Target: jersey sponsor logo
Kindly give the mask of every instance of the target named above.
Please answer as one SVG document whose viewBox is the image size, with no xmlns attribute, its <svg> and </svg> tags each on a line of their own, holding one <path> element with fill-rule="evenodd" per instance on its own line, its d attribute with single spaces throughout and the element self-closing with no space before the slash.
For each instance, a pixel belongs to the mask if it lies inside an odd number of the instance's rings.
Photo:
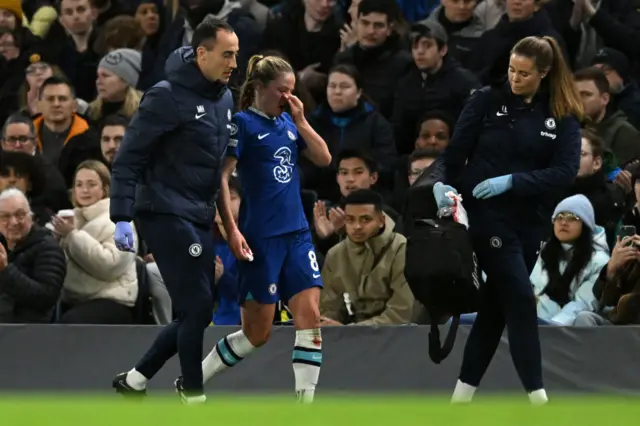
<svg viewBox="0 0 640 426">
<path fill-rule="evenodd" d="M 236 124 L 232 123 L 229 126 L 230 132 L 230 136 L 233 136 L 237 134 L 238 128 Z"/>
<path fill-rule="evenodd" d="M 548 130 L 554 130 L 556 127 L 556 123 L 554 119 L 555 118 L 549 118 L 545 120 L 545 125 Z"/>
<path fill-rule="evenodd" d="M 291 160 L 292 156 L 291 150 L 287 147 L 281 147 L 275 152 L 274 157 L 279 160 L 279 165 L 275 166 L 273 170 L 274 178 L 280 183 L 286 183 L 290 182 L 293 176 L 294 166 Z"/>
<path fill-rule="evenodd" d="M 190 245 L 188 250 L 190 255 L 195 258 L 195 257 L 199 257 L 202 253 L 202 245 L 197 243 L 195 243 Z"/>
<path fill-rule="evenodd" d="M 257 136 L 258 140 L 261 140 L 268 136 L 271 133 L 266 133 L 264 134 L 260 134 Z"/>
<path fill-rule="evenodd" d="M 291 131 L 290 130 L 287 132 L 289 137 L 293 142 L 294 140 L 295 142 L 296 138 L 295 134 Z"/>
<path fill-rule="evenodd" d="M 555 140 L 557 135 L 544 131 L 541 131 L 539 135 L 547 137 L 553 140 Z"/>
</svg>

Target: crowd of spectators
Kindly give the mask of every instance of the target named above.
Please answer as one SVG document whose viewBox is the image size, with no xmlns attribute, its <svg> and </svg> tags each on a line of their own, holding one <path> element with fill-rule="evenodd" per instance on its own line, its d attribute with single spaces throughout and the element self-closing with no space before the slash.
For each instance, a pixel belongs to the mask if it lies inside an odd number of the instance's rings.
<svg viewBox="0 0 640 426">
<path fill-rule="evenodd" d="M 549 220 L 552 237 L 543 248 L 531 276 L 541 323 L 568 325 L 640 324 L 640 236 L 619 239 L 620 226 L 640 226 L 640 46 L 640 0 L 263 0 L 0 0 L 0 121 L 2 125 L 0 165 L 0 232 L 7 244 L 0 247 L 0 323 L 165 324 L 172 320 L 171 302 L 154 259 L 139 237 L 135 253 L 118 252 L 113 241 L 114 226 L 109 219 L 110 166 L 145 90 L 165 78 L 164 64 L 171 51 L 189 44 L 194 29 L 207 15 L 228 21 L 239 36 L 241 51 L 230 85 L 236 99 L 251 55 L 259 53 L 283 56 L 293 65 L 297 75 L 295 93 L 303 102 L 309 122 L 326 141 L 334 161 L 324 169 L 301 159 L 302 197 L 314 235 L 324 286 L 320 309 L 328 324 L 404 324 L 425 321 L 424 309 L 414 299 L 404 277 L 406 239 L 403 235 L 403 212 L 408 188 L 430 167 L 447 146 L 467 98 L 483 85 L 500 85 L 506 78 L 511 47 L 526 36 L 553 36 L 562 47 L 584 105 L 581 162 L 575 181 L 566 194 L 558 194 L 556 213 Z M 226 245 L 224 229 L 216 218 L 216 305 L 212 324 L 240 324 L 236 261 Z M 243 198 L 238 181 L 231 182 L 235 216 Z M 274 321 L 282 324 L 291 320 L 285 304 L 281 303 Z M 344 205 L 343 199 L 354 192 L 372 202 Z"/>
</svg>

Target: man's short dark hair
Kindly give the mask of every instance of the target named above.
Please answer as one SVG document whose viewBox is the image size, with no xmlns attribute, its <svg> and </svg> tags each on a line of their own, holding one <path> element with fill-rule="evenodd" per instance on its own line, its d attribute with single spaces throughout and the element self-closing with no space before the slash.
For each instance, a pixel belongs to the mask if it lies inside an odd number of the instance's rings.
<svg viewBox="0 0 640 426">
<path fill-rule="evenodd" d="M 46 79 L 43 83 L 39 90 L 38 95 L 39 99 L 41 99 L 43 94 L 46 87 L 51 86 L 66 85 L 69 89 L 72 97 L 74 100 L 76 96 L 74 87 L 67 79 L 55 76 L 53 76 Z"/>
<path fill-rule="evenodd" d="M 602 69 L 595 67 L 588 67 L 577 71 L 574 75 L 574 80 L 578 82 L 583 81 L 592 81 L 595 85 L 600 93 L 610 93 L 610 85 L 608 81 L 605 73 Z"/>
<path fill-rule="evenodd" d="M 225 21 L 208 15 L 195 29 L 192 37 L 191 46 L 194 51 L 200 46 L 208 42 L 206 48 L 211 49 L 217 37 L 217 33 L 220 29 L 231 33 L 235 32 L 231 26 Z"/>
<path fill-rule="evenodd" d="M 409 168 L 413 162 L 424 159 L 437 159 L 440 153 L 437 149 L 431 147 L 427 148 L 416 150 L 411 153 L 408 159 L 408 162 Z"/>
<path fill-rule="evenodd" d="M 400 15 L 400 9 L 395 0 L 362 0 L 358 6 L 358 18 L 362 15 L 368 15 L 372 13 L 378 13 L 386 15 L 388 23 L 399 21 Z"/>
<path fill-rule="evenodd" d="M 3 125 L 2 132 L 2 138 L 4 139 L 6 136 L 6 132 L 9 125 L 14 124 L 24 124 L 28 126 L 32 137 L 36 137 L 36 131 L 34 126 L 33 121 L 26 113 L 22 112 L 17 112 L 12 114 L 8 117 Z"/>
<path fill-rule="evenodd" d="M 44 172 L 44 167 L 39 157 L 30 155 L 22 152 L 2 151 L 0 154 L 0 175 L 8 175 L 11 168 L 17 174 L 23 176 L 27 176 L 30 183 L 29 194 L 41 194 L 45 188 L 46 176 Z"/>
<path fill-rule="evenodd" d="M 343 160 L 352 159 L 360 159 L 371 174 L 378 172 L 378 167 L 376 161 L 369 156 L 365 154 L 360 151 L 351 149 L 344 149 L 338 153 L 336 160 L 336 165 L 339 170 L 340 164 Z"/>
<path fill-rule="evenodd" d="M 416 130 L 419 133 L 423 123 L 430 120 L 440 120 L 448 126 L 450 136 L 452 136 L 455 125 L 456 120 L 448 112 L 440 110 L 430 110 L 423 114 L 417 123 Z"/>
<path fill-rule="evenodd" d="M 383 211 L 383 199 L 381 195 L 377 192 L 373 190 L 369 189 L 359 189 L 350 193 L 343 201 L 343 207 L 346 207 L 348 205 L 373 205 L 376 211 L 380 213 Z"/>
<path fill-rule="evenodd" d="M 129 119 L 121 114 L 111 114 L 103 119 L 100 128 L 100 133 L 101 135 L 104 128 L 110 126 L 121 126 L 126 129 L 129 124 Z"/>
</svg>

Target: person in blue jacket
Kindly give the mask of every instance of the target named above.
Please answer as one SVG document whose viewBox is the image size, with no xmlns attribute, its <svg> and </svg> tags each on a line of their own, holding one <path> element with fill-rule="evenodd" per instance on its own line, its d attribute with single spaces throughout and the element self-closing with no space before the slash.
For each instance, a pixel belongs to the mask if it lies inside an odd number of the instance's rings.
<svg viewBox="0 0 640 426">
<path fill-rule="evenodd" d="M 560 47 L 552 37 L 525 37 L 512 48 L 508 71 L 508 84 L 501 88 L 483 88 L 473 94 L 462 112 L 451 140 L 442 157 L 440 181 L 434 185 L 434 195 L 439 209 L 453 204 L 448 192 L 460 193 L 470 221 L 469 233 L 482 270 L 488 278 L 481 289 L 481 300 L 477 318 L 469 335 L 459 378 L 452 398 L 452 402 L 470 402 L 498 346 L 503 330 L 507 327 L 512 358 L 520 379 L 532 403 L 541 404 L 547 401 L 543 383 L 535 298 L 529 276 L 542 243 L 550 233 L 549 218 L 553 210 L 558 191 L 566 189 L 573 181 L 579 168 L 581 144 L 579 119 L 582 115 L 582 105 Z"/>
<path fill-rule="evenodd" d="M 210 324 L 213 313 L 213 286 L 215 259 L 212 227 L 221 179 L 221 161 L 229 141 L 233 102 L 227 83 L 234 69 L 239 48 L 238 38 L 226 22 L 207 17 L 194 31 L 192 45 L 175 50 L 166 62 L 167 80 L 158 83 L 146 92 L 132 121 L 113 163 L 110 216 L 116 227 L 114 238 L 119 250 L 133 250 L 133 235 L 130 223 L 134 218 L 144 240 L 155 259 L 170 295 L 177 319 L 164 328 L 148 351 L 131 371 L 117 375 L 112 384 L 117 392 L 127 396 L 141 396 L 145 394 L 146 383 L 178 352 L 183 378 L 175 383 L 183 403 L 205 402 L 201 364 L 204 330 Z"/>
<path fill-rule="evenodd" d="M 227 235 L 223 225 L 221 215 L 217 214 L 215 219 L 214 234 L 215 251 L 217 255 L 215 268 L 216 286 L 215 298 L 216 306 L 213 318 L 213 325 L 241 325 L 241 310 L 239 302 L 239 291 L 238 262 L 229 248 L 227 241 Z M 241 200 L 241 189 L 239 179 L 233 176 L 229 178 L 229 192 L 232 216 L 237 224 Z"/>
</svg>

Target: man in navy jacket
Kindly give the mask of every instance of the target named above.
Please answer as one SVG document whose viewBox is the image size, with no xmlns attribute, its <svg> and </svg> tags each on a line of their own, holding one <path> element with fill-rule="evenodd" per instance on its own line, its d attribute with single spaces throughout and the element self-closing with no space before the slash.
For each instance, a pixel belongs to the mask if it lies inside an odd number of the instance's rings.
<svg viewBox="0 0 640 426">
<path fill-rule="evenodd" d="M 165 327 L 149 350 L 132 370 L 117 376 L 112 385 L 125 396 L 141 396 L 145 394 L 146 384 L 172 356 L 178 352 L 183 376 L 175 384 L 184 403 L 205 402 L 201 364 L 204 331 L 213 315 L 213 284 L 215 257 L 211 227 L 216 209 L 215 202 L 221 179 L 221 159 L 228 143 L 233 103 L 227 84 L 234 69 L 239 48 L 238 38 L 226 22 L 207 17 L 195 30 L 191 47 L 183 47 L 173 52 L 166 64 L 167 80 L 160 82 L 147 91 L 130 125 L 112 166 L 111 219 L 116 223 L 115 242 L 120 250 L 135 251 L 131 223 L 134 218 L 149 249 L 157 262 L 178 319 Z"/>
</svg>

